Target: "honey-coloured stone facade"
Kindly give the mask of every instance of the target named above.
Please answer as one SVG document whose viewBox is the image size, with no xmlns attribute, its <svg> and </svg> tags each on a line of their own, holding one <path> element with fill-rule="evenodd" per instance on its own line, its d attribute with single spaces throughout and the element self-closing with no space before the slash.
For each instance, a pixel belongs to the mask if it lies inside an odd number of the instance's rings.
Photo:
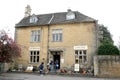
<svg viewBox="0 0 120 80">
<path fill-rule="evenodd" d="M 30 18 L 31 19 L 31 16 L 26 17 L 21 20 L 15 27 L 15 39 L 17 43 L 21 45 L 22 53 L 21 52 L 21 57 L 19 58 L 15 61 L 17 65 L 22 65 L 25 67 L 29 65 L 35 66 L 39 66 L 41 62 L 44 62 L 45 67 L 47 67 L 51 61 L 56 62 L 56 60 L 58 60 L 59 66 L 59 68 L 64 68 L 64 67 L 72 69 L 73 68 L 75 64 L 79 64 L 80 67 L 85 67 L 87 68 L 93 66 L 93 57 L 96 53 L 96 50 L 98 46 L 97 29 L 97 25 L 96 20 L 93 19 L 78 12 L 72 11 L 72 12 L 74 16 L 75 17 L 70 20 L 66 19 L 66 17 L 67 13 L 69 13 L 70 9 L 68 12 L 61 13 L 48 14 L 42 15 L 34 15 L 32 18 L 34 18 L 35 16 L 36 21 L 32 23 L 29 22 Z M 40 30 L 40 41 L 36 42 L 32 42 L 31 39 L 31 32 L 35 30 Z M 31 63 L 30 59 L 31 59 L 30 55 L 32 50 L 36 50 L 39 51 L 39 61 L 34 63 L 34 62 Z M 53 36 L 54 30 L 61 30 L 62 38 L 62 40 L 55 41 L 53 40 Z M 76 55 L 76 51 L 77 53 L 77 58 Z"/>
<path fill-rule="evenodd" d="M 22 57 L 20 57 L 17 61 L 18 64 L 22 64 L 27 66 L 28 65 L 36 65 L 38 66 L 43 60 L 44 57 L 44 61 L 46 65 L 47 63 L 48 51 L 50 55 L 50 53 L 49 49 L 55 49 L 55 50 L 59 49 L 63 49 L 63 51 L 60 55 L 61 59 L 65 60 L 64 61 L 64 63 L 61 63 L 61 67 L 73 66 L 71 65 L 75 64 L 75 53 L 74 46 L 87 45 L 88 49 L 87 50 L 87 57 L 88 65 L 91 65 L 92 63 L 92 58 L 94 54 L 95 56 L 96 46 L 96 28 L 95 23 L 75 23 L 73 24 L 62 24 L 46 26 L 32 26 L 24 28 L 16 28 L 16 39 L 17 43 L 21 45 L 22 51 Z M 31 47 L 40 47 L 40 62 L 38 63 L 29 63 L 30 57 L 29 52 L 29 48 Z M 52 30 L 54 29 L 62 29 L 63 31 L 63 40 L 60 42 L 53 42 L 52 39 Z M 41 38 L 40 42 L 32 42 L 30 41 L 31 37 L 31 31 L 34 30 L 40 30 L 41 32 Z M 49 38 L 48 37 L 48 33 L 49 34 Z M 49 48 L 48 50 L 48 46 L 49 44 Z M 48 38 L 49 40 L 49 42 L 48 43 Z M 49 32 L 47 31 L 49 30 Z M 49 26 L 49 29 L 48 28 Z"/>
</svg>

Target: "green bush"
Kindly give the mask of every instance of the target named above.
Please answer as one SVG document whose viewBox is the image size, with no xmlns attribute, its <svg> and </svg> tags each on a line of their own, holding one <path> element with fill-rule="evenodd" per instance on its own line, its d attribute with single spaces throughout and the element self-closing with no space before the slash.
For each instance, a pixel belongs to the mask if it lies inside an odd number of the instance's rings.
<svg viewBox="0 0 120 80">
<path fill-rule="evenodd" d="M 119 51 L 117 47 L 111 44 L 105 44 L 101 45 L 98 49 L 98 53 L 97 51 L 98 55 L 119 55 Z"/>
</svg>

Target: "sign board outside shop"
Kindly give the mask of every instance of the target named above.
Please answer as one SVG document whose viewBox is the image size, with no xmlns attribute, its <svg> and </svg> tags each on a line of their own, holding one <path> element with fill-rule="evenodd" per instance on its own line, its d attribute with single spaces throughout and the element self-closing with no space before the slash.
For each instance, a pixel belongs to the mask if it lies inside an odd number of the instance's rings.
<svg viewBox="0 0 120 80">
<path fill-rule="evenodd" d="M 86 45 L 81 45 L 79 46 L 74 46 L 74 50 L 87 50 L 88 48 L 88 46 Z"/>
<path fill-rule="evenodd" d="M 75 64 L 74 67 L 74 71 L 78 72 L 79 70 L 79 64 Z"/>
</svg>

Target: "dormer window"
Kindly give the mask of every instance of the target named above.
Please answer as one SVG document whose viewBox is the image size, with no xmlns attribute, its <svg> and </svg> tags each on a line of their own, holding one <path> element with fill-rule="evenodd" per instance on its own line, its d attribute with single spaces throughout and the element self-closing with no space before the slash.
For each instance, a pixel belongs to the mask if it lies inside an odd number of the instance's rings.
<svg viewBox="0 0 120 80">
<path fill-rule="evenodd" d="M 75 13 L 74 13 L 69 9 L 67 14 L 66 15 L 66 20 L 70 20 L 75 19 Z"/>
<path fill-rule="evenodd" d="M 37 16 L 34 14 L 30 17 L 30 23 L 36 23 L 38 20 Z"/>
</svg>

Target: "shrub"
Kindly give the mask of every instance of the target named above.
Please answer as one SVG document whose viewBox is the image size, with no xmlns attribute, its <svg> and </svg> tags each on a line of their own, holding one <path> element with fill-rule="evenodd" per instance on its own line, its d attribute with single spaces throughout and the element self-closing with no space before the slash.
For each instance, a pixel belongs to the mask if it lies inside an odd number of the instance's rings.
<svg viewBox="0 0 120 80">
<path fill-rule="evenodd" d="M 117 47 L 111 44 L 105 44 L 101 45 L 98 49 L 98 53 L 97 51 L 98 55 L 119 55 L 119 51 Z"/>
</svg>

